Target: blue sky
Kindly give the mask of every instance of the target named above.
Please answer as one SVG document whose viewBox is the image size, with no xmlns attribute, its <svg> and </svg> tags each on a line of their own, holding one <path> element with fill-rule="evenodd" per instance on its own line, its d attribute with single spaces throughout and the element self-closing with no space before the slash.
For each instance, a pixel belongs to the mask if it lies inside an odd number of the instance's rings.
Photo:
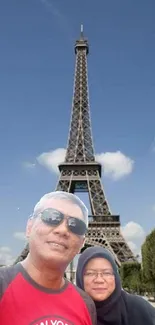
<svg viewBox="0 0 155 325">
<path fill-rule="evenodd" d="M 145 235 L 154 227 L 155 219 L 155 44 L 155 22 L 154 18 L 155 6 L 154 0 L 116 0 L 79 1 L 63 0 L 0 0 L 0 51 L 1 55 L 0 64 L 0 147 L 1 151 L 0 170 L 0 207 L 1 211 L 0 226 L 0 260 L 9 261 L 19 253 L 24 245 L 23 234 L 28 216 L 31 212 L 35 204 L 44 193 L 54 190 L 59 176 L 53 170 L 55 164 L 63 155 L 63 150 L 54 151 L 59 148 L 66 148 L 71 110 L 75 58 L 74 53 L 74 42 L 79 36 L 81 23 L 84 23 L 84 31 L 90 45 L 90 54 L 88 58 L 89 78 L 89 90 L 91 114 L 95 151 L 99 156 L 105 168 L 103 175 L 103 183 L 107 199 L 114 214 L 120 214 L 124 233 L 128 241 L 133 243 L 137 237 L 139 246 Z M 51 165 L 50 172 L 49 168 L 49 160 Z M 88 200 L 83 196 L 84 202 Z"/>
</svg>

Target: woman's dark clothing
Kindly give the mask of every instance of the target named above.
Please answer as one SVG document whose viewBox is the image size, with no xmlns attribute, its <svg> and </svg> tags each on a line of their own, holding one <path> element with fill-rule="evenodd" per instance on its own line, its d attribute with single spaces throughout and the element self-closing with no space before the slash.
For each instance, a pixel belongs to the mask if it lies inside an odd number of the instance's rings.
<svg viewBox="0 0 155 325">
<path fill-rule="evenodd" d="M 121 284 L 119 273 L 114 259 L 111 253 L 107 250 L 101 247 L 92 247 L 85 250 L 81 255 L 78 261 L 76 276 L 76 282 L 77 286 L 84 290 L 83 278 L 84 272 L 85 267 L 89 260 L 93 258 L 102 257 L 108 260 L 112 265 L 115 276 L 115 280 L 116 286 L 114 292 L 105 300 L 100 302 L 96 301 L 95 302 L 97 313 L 97 324 L 100 325 L 155 325 L 155 309 L 146 301 L 142 297 L 135 295 L 129 294 L 122 289 Z"/>
</svg>

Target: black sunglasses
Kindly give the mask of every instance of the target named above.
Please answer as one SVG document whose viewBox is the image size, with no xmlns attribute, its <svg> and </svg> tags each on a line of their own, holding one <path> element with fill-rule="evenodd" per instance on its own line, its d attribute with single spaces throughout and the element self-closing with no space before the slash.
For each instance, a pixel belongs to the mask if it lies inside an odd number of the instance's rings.
<svg viewBox="0 0 155 325">
<path fill-rule="evenodd" d="M 41 219 L 44 223 L 53 227 L 55 227 L 61 224 L 65 218 L 65 215 L 59 211 L 55 209 L 51 208 L 47 208 L 49 209 L 46 209 L 40 213 L 41 217 Z M 73 233 L 77 235 L 84 235 L 86 232 L 87 228 L 85 222 L 75 217 L 67 216 L 66 221 L 67 219 L 67 226 L 69 230 Z"/>
</svg>

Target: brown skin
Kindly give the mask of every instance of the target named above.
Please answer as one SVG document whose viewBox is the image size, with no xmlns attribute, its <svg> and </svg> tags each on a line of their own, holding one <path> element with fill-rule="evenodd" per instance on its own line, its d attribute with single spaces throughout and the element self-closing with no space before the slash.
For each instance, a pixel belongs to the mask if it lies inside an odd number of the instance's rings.
<svg viewBox="0 0 155 325">
<path fill-rule="evenodd" d="M 86 292 L 90 295 L 93 300 L 98 301 L 103 301 L 107 299 L 113 292 L 115 289 L 115 279 L 114 275 L 113 275 L 109 277 L 102 277 L 98 273 L 98 277 L 92 279 L 85 275 L 84 276 L 84 288 Z M 89 271 L 94 271 L 101 272 L 105 270 L 113 270 L 112 267 L 111 263 L 107 260 L 103 258 L 93 258 L 88 262 L 84 271 L 84 273 L 88 272 Z"/>
<path fill-rule="evenodd" d="M 22 263 L 23 266 L 27 271 L 34 281 L 43 286 L 47 288 L 57 289 L 61 288 L 64 284 L 64 277 L 63 279 L 64 272 L 67 266 L 80 251 L 84 243 L 84 236 L 78 236 L 70 232 L 67 227 L 66 218 L 61 224 L 56 227 L 52 227 L 42 222 L 39 216 L 37 218 L 29 220 L 27 226 L 26 234 L 29 240 L 29 253 L 26 259 Z M 49 208 L 54 208 L 58 210 L 66 216 L 72 216 L 83 220 L 83 215 L 81 210 L 79 206 L 69 201 L 60 199 L 53 199 L 46 201 L 42 210 Z M 54 246 L 53 242 L 61 244 L 58 247 Z"/>
</svg>

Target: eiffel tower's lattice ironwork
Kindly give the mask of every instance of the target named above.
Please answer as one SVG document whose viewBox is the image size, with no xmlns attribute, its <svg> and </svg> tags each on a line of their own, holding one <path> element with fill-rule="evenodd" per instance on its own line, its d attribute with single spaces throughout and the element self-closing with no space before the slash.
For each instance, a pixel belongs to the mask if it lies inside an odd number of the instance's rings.
<svg viewBox="0 0 155 325">
<path fill-rule="evenodd" d="M 91 213 L 88 232 L 86 237 L 86 241 L 84 249 L 89 246 L 97 245 L 107 247 L 113 254 L 118 265 L 125 261 L 136 260 L 120 231 L 120 219 L 119 215 L 112 215 L 105 195 L 101 181 L 101 166 L 95 159 L 91 128 L 89 105 L 88 85 L 87 56 L 89 52 L 89 47 L 88 42 L 83 35 L 83 27 L 81 27 L 81 35 L 80 39 L 76 41 L 75 46 L 76 61 L 75 68 L 74 90 L 72 108 L 72 113 L 66 155 L 64 163 L 59 165 L 60 175 L 56 188 L 56 190 L 60 190 L 73 193 L 76 192 L 88 192 L 91 209 Z M 27 246 L 18 259 L 18 261 L 23 259 L 28 254 L 28 248 Z"/>
</svg>

